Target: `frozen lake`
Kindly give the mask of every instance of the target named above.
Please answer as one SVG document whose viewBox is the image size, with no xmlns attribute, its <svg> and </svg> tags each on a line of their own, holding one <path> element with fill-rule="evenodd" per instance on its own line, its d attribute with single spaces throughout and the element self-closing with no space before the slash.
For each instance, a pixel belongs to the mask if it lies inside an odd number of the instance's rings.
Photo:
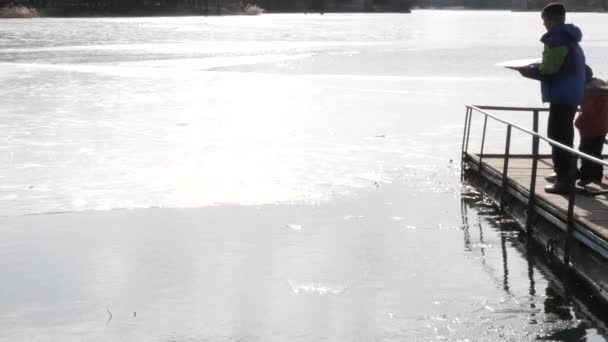
<svg viewBox="0 0 608 342">
<path fill-rule="evenodd" d="M 492 209 L 478 194 L 460 184 L 458 163 L 465 103 L 541 106 L 538 85 L 494 64 L 501 61 L 539 56 L 542 48 L 538 40 L 544 29 L 537 13 L 445 11 L 416 11 L 412 14 L 266 15 L 255 17 L 0 20 L 0 139 L 0 272 L 4 286 L 0 294 L 0 341 L 200 341 L 493 340 L 565 339 L 579 337 L 604 342 L 607 321 L 586 305 L 587 295 L 565 290 L 534 251 L 525 251 L 511 223 Z M 608 34 L 605 14 L 571 14 L 568 19 L 582 28 L 588 61 L 599 77 L 608 78 Z M 500 151 L 504 140 L 499 126 L 489 128 L 498 135 L 487 143 Z M 516 147 L 527 152 L 527 139 L 514 140 Z M 530 125 L 527 116 L 509 118 Z"/>
</svg>

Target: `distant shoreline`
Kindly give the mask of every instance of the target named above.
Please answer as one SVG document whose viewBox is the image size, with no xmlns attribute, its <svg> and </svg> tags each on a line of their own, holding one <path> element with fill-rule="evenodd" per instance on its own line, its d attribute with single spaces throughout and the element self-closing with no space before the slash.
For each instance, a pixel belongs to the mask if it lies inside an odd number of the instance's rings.
<svg viewBox="0 0 608 342">
<path fill-rule="evenodd" d="M 574 8 L 572 9 L 568 9 L 569 14 L 570 13 L 608 13 L 608 9 L 600 9 L 584 8 L 576 9 L 578 8 Z M 533 9 L 511 9 L 511 12 L 540 12 L 541 8 L 535 9 L 537 8 Z"/>
<path fill-rule="evenodd" d="M 353 8 L 344 8 L 302 9 L 272 10 L 268 11 L 260 7 L 253 5 L 242 7 L 219 7 L 212 6 L 197 8 L 183 8 L 149 7 L 121 9 L 70 7 L 56 8 L 16 5 L 0 8 L 0 18 L 32 18 L 36 17 L 67 18 L 106 17 L 150 17 L 173 16 L 223 16 L 246 15 L 258 15 L 266 13 L 272 14 L 289 13 L 318 13 L 322 14 L 329 13 L 411 13 L 411 9 L 409 6 L 405 8 L 376 8 L 370 11 L 365 11 Z"/>
<path fill-rule="evenodd" d="M 249 14 L 242 11 L 231 9 L 221 8 L 220 13 L 215 9 L 207 11 L 195 10 L 177 10 L 171 11 L 159 9 L 141 9 L 125 11 L 92 10 L 80 9 L 56 9 L 42 8 L 44 9 L 30 8 L 32 15 L 3 15 L 0 11 L 0 19 L 31 18 L 107 18 L 116 17 L 120 18 L 135 17 L 192 16 L 247 16 L 265 14 L 337 14 L 335 13 L 344 14 L 408 14 L 418 10 L 457 11 L 508 11 L 517 13 L 520 12 L 537 12 L 541 9 L 482 8 L 471 8 L 455 6 L 453 7 L 413 7 L 407 10 L 395 11 L 384 10 L 380 11 L 329 10 L 321 12 L 317 10 L 305 11 L 298 10 L 272 11 Z M 568 12 L 577 13 L 608 13 L 608 9 L 596 8 L 573 8 Z"/>
<path fill-rule="evenodd" d="M 121 12 L 94 12 L 96 13 L 83 12 L 62 14 L 54 13 L 49 14 L 44 11 L 39 11 L 41 12 L 38 16 L 24 17 L 4 17 L 0 16 L 0 20 L 5 19 L 11 19 L 46 18 L 110 18 L 115 17 L 119 18 L 138 17 L 186 17 L 190 16 L 207 17 L 232 16 L 252 16 L 246 14 L 238 13 L 222 12 L 221 14 L 213 13 L 181 12 L 131 12 L 127 13 Z M 371 12 L 337 11 L 318 12 L 282 11 L 278 12 L 266 12 L 263 14 L 411 14 L 411 11 L 394 12 L 394 11 Z"/>
<path fill-rule="evenodd" d="M 412 7 L 411 11 L 422 10 L 428 10 L 451 11 L 499 11 L 522 12 L 537 12 L 541 11 L 541 8 L 522 9 L 504 8 L 479 8 L 456 6 L 450 7 Z M 591 8 L 573 8 L 568 10 L 568 12 L 575 13 L 608 13 L 608 9 L 598 8 L 597 9 Z"/>
<path fill-rule="evenodd" d="M 0 19 L 14 19 L 21 18 L 25 19 L 30 18 L 95 18 L 118 17 L 155 17 L 174 16 L 178 17 L 197 16 L 205 17 L 230 16 L 252 16 L 240 13 L 222 12 L 221 14 L 213 13 L 187 12 L 149 12 L 145 11 L 123 12 L 81 12 L 59 13 L 49 13 L 43 10 L 40 10 L 38 15 L 26 17 L 6 17 L 0 16 Z M 350 14 L 387 14 L 391 13 L 396 14 L 411 14 L 411 11 L 406 11 L 396 12 L 392 11 L 372 12 L 338 11 L 326 11 L 322 12 L 314 11 L 307 12 L 293 11 L 276 11 L 274 12 L 266 12 L 263 14 Z"/>
</svg>

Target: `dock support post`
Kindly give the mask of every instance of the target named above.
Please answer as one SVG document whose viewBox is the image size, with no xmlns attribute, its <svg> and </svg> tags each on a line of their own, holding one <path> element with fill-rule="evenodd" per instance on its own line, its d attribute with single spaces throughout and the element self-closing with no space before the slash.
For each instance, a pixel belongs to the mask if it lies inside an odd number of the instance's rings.
<svg viewBox="0 0 608 342">
<path fill-rule="evenodd" d="M 532 234 L 532 219 L 534 215 L 535 196 L 536 187 L 537 167 L 538 169 L 539 140 L 538 136 L 533 136 L 532 152 L 533 156 L 532 163 L 532 172 L 530 184 L 530 188 L 527 208 L 526 213 L 526 230 L 528 234 Z M 538 122 L 539 114 L 538 110 L 533 110 L 533 132 L 538 134 Z"/>
<path fill-rule="evenodd" d="M 504 159 L 503 166 L 503 172 L 501 186 L 502 187 L 501 192 L 500 206 L 501 210 L 504 210 L 505 200 L 507 188 L 508 171 L 510 151 L 511 138 L 511 134 L 512 126 L 508 124 L 507 128 Z"/>
<path fill-rule="evenodd" d="M 576 185 L 577 163 L 578 159 L 575 154 L 571 154 L 569 172 L 569 198 L 568 205 L 567 228 L 567 233 L 566 242 L 564 248 L 564 263 L 568 268 L 570 264 L 570 249 L 572 240 L 572 236 L 574 232 L 574 209 L 576 193 Z"/>
</svg>

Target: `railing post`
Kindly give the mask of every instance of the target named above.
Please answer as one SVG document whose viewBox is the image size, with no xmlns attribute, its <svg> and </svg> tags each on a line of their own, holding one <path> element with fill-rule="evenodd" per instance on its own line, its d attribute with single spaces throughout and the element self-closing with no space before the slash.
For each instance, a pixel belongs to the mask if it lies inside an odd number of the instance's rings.
<svg viewBox="0 0 608 342">
<path fill-rule="evenodd" d="M 539 153 L 539 138 L 536 134 L 533 138 L 532 155 L 533 153 L 532 166 L 532 173 L 530 183 L 529 197 L 528 202 L 526 214 L 527 214 L 526 221 L 526 229 L 528 234 L 532 233 L 532 220 L 534 213 L 535 198 L 536 186 L 536 182 L 538 165 Z M 538 129 L 538 127 L 535 128 Z"/>
<path fill-rule="evenodd" d="M 484 117 L 484 123 L 483 128 L 482 139 L 479 157 L 479 170 L 478 172 L 480 176 L 482 174 L 483 162 L 483 157 L 485 144 L 486 132 L 488 117 L 486 114 Z"/>
<path fill-rule="evenodd" d="M 469 107 L 469 120 L 467 126 L 467 134 L 464 149 L 465 154 L 469 152 L 468 151 L 470 136 L 471 125 L 472 121 L 473 109 Z"/>
<path fill-rule="evenodd" d="M 469 139 L 467 137 L 469 133 L 470 135 L 469 129 L 470 127 L 469 122 L 471 119 L 471 113 L 472 109 L 468 106 L 466 108 L 465 120 L 464 129 L 462 140 L 461 155 L 461 178 L 464 178 L 465 160 L 466 156 L 465 145 L 465 141 Z"/>
<path fill-rule="evenodd" d="M 536 182 L 538 165 L 539 153 L 539 140 L 538 136 L 533 136 L 532 151 L 533 156 L 532 165 L 532 173 L 531 177 L 528 204 L 526 212 L 526 230 L 528 234 L 532 233 L 532 219 L 534 215 L 534 207 L 535 203 L 536 191 Z M 539 110 L 533 110 L 533 132 L 538 134 L 539 128 Z"/>
<path fill-rule="evenodd" d="M 538 110 L 534 110 L 533 113 L 533 131 L 534 133 L 538 133 L 539 131 L 539 112 Z"/>
<path fill-rule="evenodd" d="M 501 210 L 504 209 L 506 193 L 507 192 L 507 188 L 508 170 L 510 153 L 511 135 L 512 126 L 508 124 L 507 128 L 504 159 L 503 164 L 503 168 L 502 183 L 500 206 Z"/>
<path fill-rule="evenodd" d="M 576 194 L 576 186 L 577 164 L 578 159 L 576 155 L 572 153 L 570 158 L 569 177 L 569 198 L 568 205 L 567 228 L 567 233 L 566 242 L 564 248 L 564 264 L 568 267 L 570 263 L 570 250 L 574 228 L 574 210 Z"/>
</svg>

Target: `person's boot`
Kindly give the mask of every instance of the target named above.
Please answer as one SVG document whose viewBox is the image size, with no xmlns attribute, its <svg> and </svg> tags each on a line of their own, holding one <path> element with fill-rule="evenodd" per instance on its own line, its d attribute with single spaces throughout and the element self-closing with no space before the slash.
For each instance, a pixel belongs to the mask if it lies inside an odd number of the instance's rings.
<svg viewBox="0 0 608 342">
<path fill-rule="evenodd" d="M 554 194 L 558 194 L 562 195 L 567 194 L 569 193 L 570 187 L 568 181 L 557 180 L 554 184 L 547 185 L 545 188 L 545 192 L 547 193 Z"/>
<path fill-rule="evenodd" d="M 545 178 L 546 181 L 552 183 L 556 182 L 557 178 L 557 173 L 553 172 L 555 173 L 553 173 L 546 177 Z M 579 171 L 577 171 L 577 179 L 583 178 L 581 176 L 581 172 Z"/>
<path fill-rule="evenodd" d="M 577 184 L 579 186 L 584 187 L 590 184 L 590 183 L 601 184 L 602 182 L 602 178 L 593 178 L 581 177 Z"/>
</svg>

